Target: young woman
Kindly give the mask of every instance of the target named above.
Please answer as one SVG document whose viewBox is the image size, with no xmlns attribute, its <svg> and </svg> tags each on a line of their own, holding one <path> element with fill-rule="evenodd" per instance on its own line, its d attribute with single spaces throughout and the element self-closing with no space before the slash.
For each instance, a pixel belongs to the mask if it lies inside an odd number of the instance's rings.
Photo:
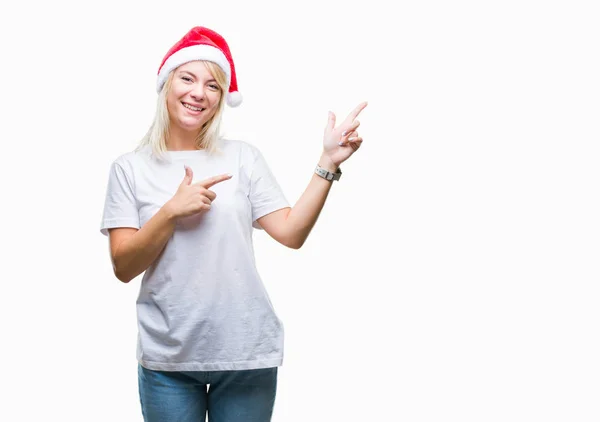
<svg viewBox="0 0 600 422">
<path fill-rule="evenodd" d="M 204 421 L 207 413 L 211 422 L 265 422 L 270 421 L 276 393 L 277 367 L 283 363 L 283 330 L 255 266 L 252 241 L 252 228 L 263 229 L 278 242 L 291 248 L 301 247 L 315 223 L 333 182 L 341 177 L 340 167 L 363 143 L 356 130 L 359 124 L 355 119 L 367 103 L 361 103 L 337 128 L 331 112 L 324 134 L 323 151 L 312 179 L 297 203 L 291 208 L 259 150 L 247 142 L 223 139 L 218 134 L 225 103 L 235 107 L 241 103 L 234 64 L 228 45 L 218 33 L 203 27 L 194 27 L 169 50 L 160 65 L 157 80 L 158 102 L 154 121 L 137 150 L 120 155 L 111 165 L 100 232 L 109 237 L 111 259 L 116 277 L 126 283 L 143 273 L 137 305 L 138 331 L 139 392 L 144 420 L 152 422 Z"/>
</svg>

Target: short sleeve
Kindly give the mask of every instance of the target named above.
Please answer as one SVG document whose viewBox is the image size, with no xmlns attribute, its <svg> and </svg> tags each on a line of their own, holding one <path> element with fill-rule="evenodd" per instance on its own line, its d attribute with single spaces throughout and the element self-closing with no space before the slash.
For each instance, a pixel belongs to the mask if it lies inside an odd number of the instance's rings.
<svg viewBox="0 0 600 422">
<path fill-rule="evenodd" d="M 256 220 L 263 216 L 283 208 L 290 206 L 282 190 L 275 177 L 272 173 L 260 151 L 256 149 L 254 151 L 254 160 L 250 180 L 250 192 L 249 197 L 252 208 L 252 214 L 253 228 L 262 229 Z"/>
<path fill-rule="evenodd" d="M 121 227 L 140 228 L 140 221 L 137 203 L 134 192 L 134 187 L 132 182 L 132 178 L 117 160 L 111 164 L 109 175 L 104 208 L 100 230 L 102 234 L 108 235 L 108 229 Z"/>
</svg>

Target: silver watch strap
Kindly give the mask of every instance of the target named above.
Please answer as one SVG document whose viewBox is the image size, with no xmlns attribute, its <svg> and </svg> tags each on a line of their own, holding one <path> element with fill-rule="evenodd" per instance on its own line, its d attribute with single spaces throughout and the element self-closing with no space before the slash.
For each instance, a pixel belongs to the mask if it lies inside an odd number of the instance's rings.
<svg viewBox="0 0 600 422">
<path fill-rule="evenodd" d="M 315 173 L 321 177 L 329 181 L 336 181 L 340 179 L 342 173 L 340 168 L 339 167 L 335 173 L 333 173 L 328 171 L 317 165 L 315 169 Z"/>
</svg>

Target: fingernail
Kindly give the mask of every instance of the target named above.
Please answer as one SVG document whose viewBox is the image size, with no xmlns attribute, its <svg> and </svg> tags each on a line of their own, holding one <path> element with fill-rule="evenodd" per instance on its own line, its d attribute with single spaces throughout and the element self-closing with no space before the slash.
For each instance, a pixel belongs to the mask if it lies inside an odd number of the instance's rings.
<svg viewBox="0 0 600 422">
<path fill-rule="evenodd" d="M 346 131 L 345 130 L 342 134 L 342 136 L 346 136 L 348 132 Z"/>
<path fill-rule="evenodd" d="M 356 137 L 352 137 L 347 140 L 352 141 L 353 141 L 357 139 Z"/>
<path fill-rule="evenodd" d="M 343 146 L 344 145 L 343 141 L 341 141 L 337 144 L 340 146 Z"/>
</svg>

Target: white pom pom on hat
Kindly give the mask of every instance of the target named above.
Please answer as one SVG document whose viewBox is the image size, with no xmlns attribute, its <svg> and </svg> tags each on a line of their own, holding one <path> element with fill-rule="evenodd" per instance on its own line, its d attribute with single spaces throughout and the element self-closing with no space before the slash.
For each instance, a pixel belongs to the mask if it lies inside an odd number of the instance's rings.
<svg viewBox="0 0 600 422">
<path fill-rule="evenodd" d="M 236 107 L 240 105 L 243 99 L 238 90 L 237 80 L 234 63 L 228 45 L 222 36 L 214 31 L 204 27 L 198 26 L 193 28 L 179 40 L 176 44 L 172 46 L 163 59 L 158 70 L 156 92 L 160 92 L 171 71 L 185 63 L 196 60 L 207 60 L 215 63 L 223 70 L 227 77 L 229 87 L 226 101 L 229 106 Z"/>
<path fill-rule="evenodd" d="M 240 105 L 242 102 L 243 98 L 241 94 L 237 91 L 233 92 L 229 91 L 227 98 L 227 104 L 232 107 L 236 107 Z"/>
</svg>

